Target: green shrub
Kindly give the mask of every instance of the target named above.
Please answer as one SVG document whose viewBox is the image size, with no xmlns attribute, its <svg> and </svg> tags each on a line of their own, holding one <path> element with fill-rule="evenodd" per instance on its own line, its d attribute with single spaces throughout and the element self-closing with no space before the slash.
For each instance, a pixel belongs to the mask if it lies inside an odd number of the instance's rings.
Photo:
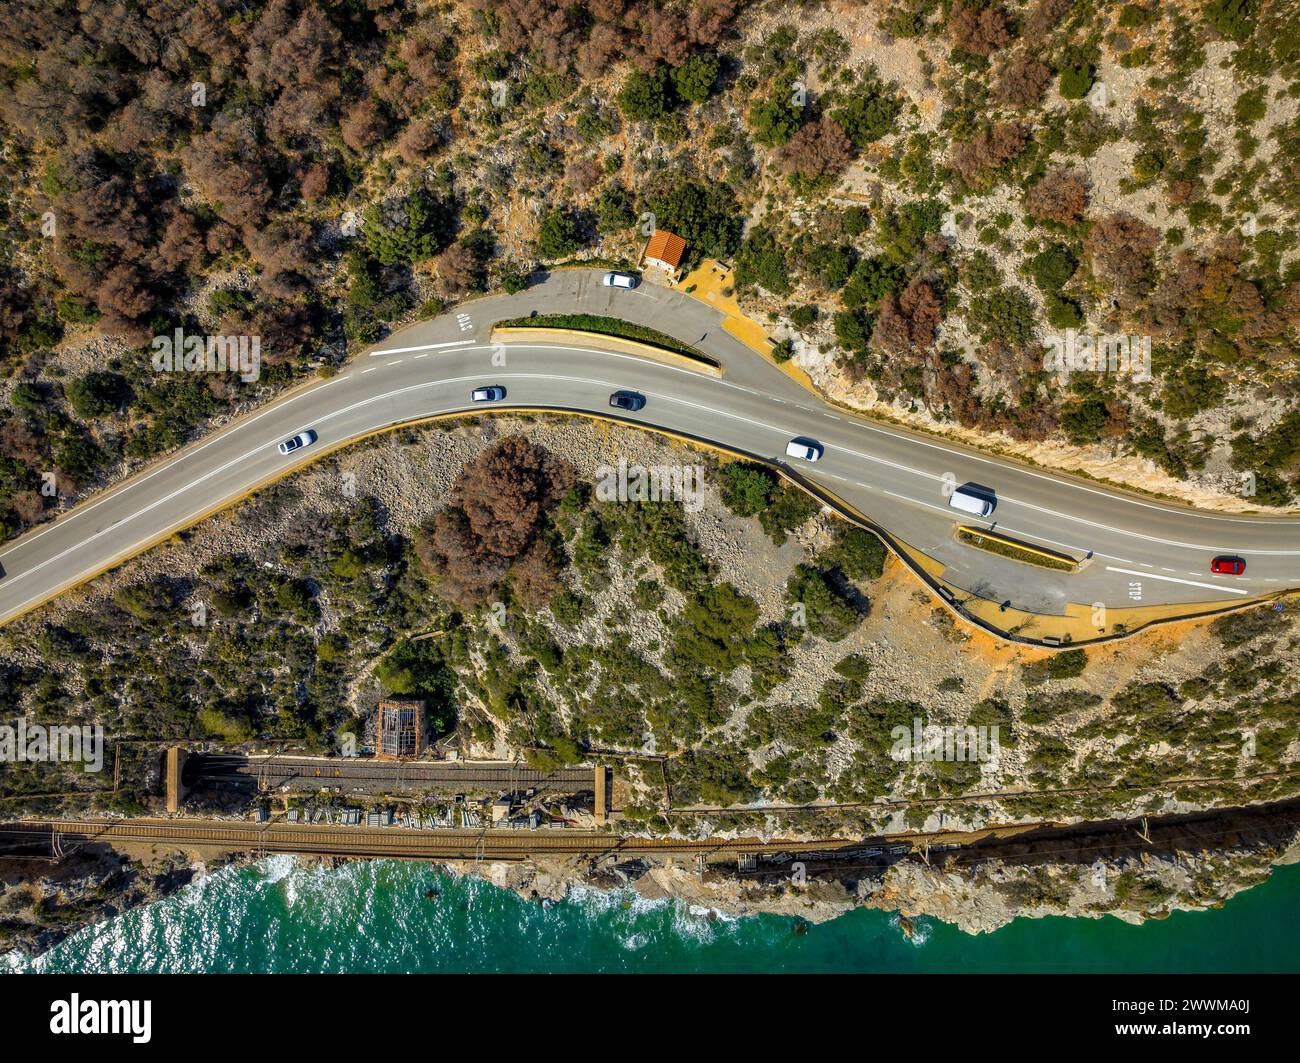
<svg viewBox="0 0 1300 1063">
<path fill-rule="evenodd" d="M 581 622 L 588 607 L 586 600 L 580 595 L 566 589 L 555 595 L 549 604 L 549 608 L 557 621 L 567 626 L 572 626 Z"/>
<path fill-rule="evenodd" d="M 1237 122 L 1248 125 L 1257 122 L 1267 115 L 1267 98 L 1268 88 L 1265 84 L 1253 89 L 1242 93 L 1237 99 L 1234 105 L 1234 116 Z"/>
<path fill-rule="evenodd" d="M 1045 307 L 1048 323 L 1055 329 L 1062 330 L 1081 327 L 1084 323 L 1085 319 L 1082 309 L 1078 303 L 1073 300 L 1052 292 L 1044 296 Z"/>
<path fill-rule="evenodd" d="M 972 293 L 986 292 L 1002 284 L 1002 274 L 992 257 L 987 251 L 981 249 L 973 252 L 964 264 L 962 271 L 964 282 Z"/>
<path fill-rule="evenodd" d="M 363 217 L 363 230 L 370 255 L 383 265 L 409 264 L 431 258 L 449 244 L 454 236 L 455 214 L 450 203 L 436 198 L 423 187 L 412 192 L 397 211 L 386 212 L 379 203 L 367 208 Z"/>
<path fill-rule="evenodd" d="M 857 236 L 867 231 L 871 225 L 871 213 L 868 208 L 861 206 L 851 206 L 845 210 L 842 217 L 845 230 L 850 236 Z"/>
<path fill-rule="evenodd" d="M 1074 649 L 1056 653 L 1039 661 L 1031 662 L 1022 666 L 1022 678 L 1027 685 L 1038 685 L 1049 680 L 1062 680 L 1079 677 L 1086 670 L 1087 656 L 1083 649 Z"/>
<path fill-rule="evenodd" d="M 834 314 L 833 326 L 837 341 L 842 347 L 851 352 L 865 353 L 868 348 L 873 329 L 874 319 L 868 314 L 860 310 L 848 310 Z"/>
<path fill-rule="evenodd" d="M 1204 9 L 1204 17 L 1223 36 L 1238 42 L 1245 41 L 1253 31 L 1256 12 L 1256 0 L 1209 0 Z"/>
<path fill-rule="evenodd" d="M 872 256 L 857 263 L 842 294 L 845 306 L 851 309 L 862 307 L 873 309 L 884 295 L 900 291 L 906 283 L 906 274 L 901 267 L 883 256 Z"/>
<path fill-rule="evenodd" d="M 1033 304 L 1025 294 L 1017 288 L 1004 286 L 987 293 L 976 295 L 971 302 L 971 319 L 985 342 L 1000 342 L 1013 347 L 1027 347 L 1033 342 L 1035 327 L 1035 312 Z"/>
<path fill-rule="evenodd" d="M 743 288 L 759 285 L 767 291 L 777 295 L 785 295 L 793 290 L 789 266 L 786 260 L 783 246 L 767 228 L 755 227 L 745 238 L 735 258 L 734 273 L 737 286 Z"/>
<path fill-rule="evenodd" d="M 945 206 L 940 200 L 926 199 L 907 203 L 902 208 L 889 211 L 879 219 L 877 239 L 891 260 L 905 266 L 921 253 L 926 235 L 939 232 L 944 220 Z"/>
<path fill-rule="evenodd" d="M 837 529 L 835 544 L 820 557 L 822 561 L 839 569 L 846 576 L 854 580 L 870 579 L 875 580 L 881 577 L 887 552 L 885 546 L 874 534 L 857 526 L 844 524 Z"/>
<path fill-rule="evenodd" d="M 801 526 L 820 511 L 821 505 L 817 500 L 803 491 L 783 484 L 778 487 L 770 497 L 767 507 L 758 515 L 760 523 L 772 541 L 779 545 L 785 542 L 789 532 Z"/>
<path fill-rule="evenodd" d="M 846 678 L 854 680 L 863 680 L 867 678 L 870 672 L 871 668 L 869 659 L 862 653 L 848 655 L 840 660 L 834 667 L 836 673 Z"/>
<path fill-rule="evenodd" d="M 858 614 L 829 581 L 825 573 L 809 565 L 799 564 L 787 582 L 787 602 L 792 605 L 801 603 L 808 631 L 829 641 L 840 641 L 852 631 L 858 620 Z"/>
<path fill-rule="evenodd" d="M 812 326 L 818 318 L 818 308 L 812 304 L 805 304 L 791 308 L 788 312 L 789 319 L 794 327 L 802 331 Z"/>
<path fill-rule="evenodd" d="M 1060 426 L 1067 439 L 1075 445 L 1084 445 L 1099 441 L 1108 422 L 1109 416 L 1108 406 L 1103 398 L 1097 395 L 1091 395 L 1081 400 L 1070 403 L 1061 412 Z"/>
<path fill-rule="evenodd" d="M 788 142 L 803 122 L 804 109 L 794 102 L 792 93 L 785 89 L 779 89 L 770 96 L 751 104 L 748 116 L 749 123 L 754 132 L 754 140 L 767 147 L 779 147 Z"/>
<path fill-rule="evenodd" d="M 637 219 L 634 207 L 634 199 L 630 191 L 618 184 L 609 184 L 601 193 L 596 202 L 596 213 L 600 230 L 604 233 L 611 233 L 621 231 L 633 225 Z"/>
<path fill-rule="evenodd" d="M 712 93 L 720 68 L 719 60 L 716 53 L 705 51 L 691 52 L 680 66 L 672 69 L 671 76 L 677 95 L 684 100 L 698 103 L 706 101 Z"/>
<path fill-rule="evenodd" d="M 890 132 L 902 108 L 902 101 L 877 80 L 864 78 L 856 88 L 851 91 L 846 102 L 832 112 L 832 117 L 845 131 L 856 148 L 863 149 Z"/>
<path fill-rule="evenodd" d="M 126 405 L 133 395 L 125 378 L 118 373 L 92 371 L 74 379 L 67 387 L 67 397 L 75 413 L 84 420 L 104 416 L 114 413 Z"/>
<path fill-rule="evenodd" d="M 572 254 L 582 246 L 582 241 L 576 221 L 567 211 L 560 209 L 553 209 L 544 216 L 540 225 L 537 240 L 537 252 L 542 258 L 553 260 L 563 259 Z"/>
<path fill-rule="evenodd" d="M 777 475 L 765 466 L 751 462 L 738 461 L 729 463 L 721 468 L 721 494 L 723 503 L 736 515 L 744 517 L 756 516 L 765 509 L 778 486 Z"/>
<path fill-rule="evenodd" d="M 669 112 L 676 104 L 674 87 L 667 68 L 661 64 L 648 73 L 635 68 L 630 71 L 617 97 L 618 106 L 626 117 L 633 120 L 656 121 Z"/>
<path fill-rule="evenodd" d="M 689 598 L 675 626 L 672 659 L 676 667 L 688 669 L 705 668 L 724 673 L 732 671 L 743 662 L 745 644 L 758 617 L 758 607 L 752 598 L 742 594 L 729 584 L 722 583 L 705 588 Z"/>
<path fill-rule="evenodd" d="M 1040 290 L 1046 294 L 1059 291 L 1072 278 L 1078 267 L 1078 260 L 1068 248 L 1060 244 L 1052 244 L 1029 259 L 1026 265 L 1028 273 Z"/>
<path fill-rule="evenodd" d="M 743 214 L 730 191 L 725 185 L 683 181 L 661 192 L 656 189 L 648 195 L 650 209 L 655 215 L 657 225 L 682 237 L 688 244 L 687 256 L 703 255 L 723 259 L 732 257 L 739 246 L 743 224 Z"/>
<path fill-rule="evenodd" d="M 1210 626 L 1210 630 L 1225 647 L 1231 648 L 1243 645 L 1266 632 L 1277 630 L 1281 615 L 1270 606 L 1266 606 L 1245 611 L 1232 613 L 1217 619 Z"/>
</svg>

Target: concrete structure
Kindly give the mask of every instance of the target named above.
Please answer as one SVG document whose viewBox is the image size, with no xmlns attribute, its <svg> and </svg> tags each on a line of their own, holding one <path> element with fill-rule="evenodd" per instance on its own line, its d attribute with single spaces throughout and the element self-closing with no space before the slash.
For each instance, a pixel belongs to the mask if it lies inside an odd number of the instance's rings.
<svg viewBox="0 0 1300 1063">
<path fill-rule="evenodd" d="M 595 822 L 598 826 L 603 826 L 607 823 L 608 811 L 607 780 L 607 767 L 598 764 L 594 769 L 594 788 L 593 811 Z"/>
<path fill-rule="evenodd" d="M 186 750 L 178 746 L 169 746 L 165 752 L 164 774 L 165 782 L 166 808 L 169 813 L 177 813 L 187 794 L 187 790 L 182 781 L 182 774 L 188 754 Z"/>
<path fill-rule="evenodd" d="M 379 702 L 376 751 L 378 759 L 391 760 L 418 757 L 424 749 L 424 719 L 425 707 L 423 701 L 412 699 L 392 699 Z"/>
<path fill-rule="evenodd" d="M 661 269 L 675 282 L 678 278 L 686 244 L 683 238 L 665 230 L 656 229 L 650 238 L 643 255 L 643 260 L 646 265 Z"/>
</svg>

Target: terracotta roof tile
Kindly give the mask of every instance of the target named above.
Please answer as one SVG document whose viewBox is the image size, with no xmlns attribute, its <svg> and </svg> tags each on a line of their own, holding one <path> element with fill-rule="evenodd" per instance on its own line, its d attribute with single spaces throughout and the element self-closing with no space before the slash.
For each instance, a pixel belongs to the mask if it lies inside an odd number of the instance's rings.
<svg viewBox="0 0 1300 1063">
<path fill-rule="evenodd" d="M 682 238 L 668 231 L 658 229 L 651 235 L 643 256 L 648 259 L 652 258 L 667 263 L 675 269 L 680 265 L 686 244 Z"/>
</svg>

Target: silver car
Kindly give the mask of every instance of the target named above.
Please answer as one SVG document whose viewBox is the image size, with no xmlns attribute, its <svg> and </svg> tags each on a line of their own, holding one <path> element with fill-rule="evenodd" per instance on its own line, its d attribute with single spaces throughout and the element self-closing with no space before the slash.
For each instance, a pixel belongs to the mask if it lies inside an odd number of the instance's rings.
<svg viewBox="0 0 1300 1063">
<path fill-rule="evenodd" d="M 278 445 L 279 452 L 284 455 L 290 454 L 315 442 L 318 437 L 316 431 L 308 429 L 297 434 L 289 439 L 282 442 Z"/>
<path fill-rule="evenodd" d="M 492 402 L 499 401 L 505 398 L 506 394 L 506 389 L 502 386 L 489 386 L 475 389 L 471 392 L 471 400 L 474 402 Z"/>
</svg>

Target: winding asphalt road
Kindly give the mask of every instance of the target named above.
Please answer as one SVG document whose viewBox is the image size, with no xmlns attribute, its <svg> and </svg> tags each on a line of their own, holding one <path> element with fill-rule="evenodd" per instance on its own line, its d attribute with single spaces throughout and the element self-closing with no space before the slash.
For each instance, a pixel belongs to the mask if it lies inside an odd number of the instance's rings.
<svg viewBox="0 0 1300 1063">
<path fill-rule="evenodd" d="M 560 271 L 520 295 L 487 297 L 395 334 L 334 378 L 310 384 L 252 413 L 0 549 L 0 624 L 243 497 L 248 491 L 348 441 L 402 422 L 485 407 L 468 401 L 471 389 L 488 383 L 506 386 L 505 406 L 611 414 L 607 398 L 615 389 L 635 389 L 648 399 L 643 410 L 624 419 L 706 440 L 762 458 L 794 465 L 907 543 L 947 565 L 943 579 L 971 594 L 1034 612 L 1061 614 L 1068 602 L 1113 607 L 1202 602 L 1234 603 L 1300 585 L 1300 519 L 1234 516 L 1172 506 L 1023 466 L 906 430 L 866 421 L 824 404 L 723 330 L 719 313 L 699 300 L 648 283 L 631 292 L 603 287 L 596 271 Z M 558 342 L 492 345 L 491 325 L 504 318 L 578 309 L 648 324 L 703 349 L 725 366 L 723 379 L 633 356 Z M 978 483 L 996 492 L 997 508 L 987 526 L 1086 559 L 1078 572 L 1066 574 L 1027 566 L 960 544 L 953 535 L 960 515 L 948 508 L 945 484 Z M 785 459 L 785 445 L 794 436 L 812 437 L 826 446 L 823 460 L 812 464 Z M 1212 576 L 1208 564 L 1216 554 L 1239 554 L 1249 562 L 1243 577 Z M 307 427 L 319 433 L 318 443 L 286 458 L 275 444 Z"/>
</svg>

